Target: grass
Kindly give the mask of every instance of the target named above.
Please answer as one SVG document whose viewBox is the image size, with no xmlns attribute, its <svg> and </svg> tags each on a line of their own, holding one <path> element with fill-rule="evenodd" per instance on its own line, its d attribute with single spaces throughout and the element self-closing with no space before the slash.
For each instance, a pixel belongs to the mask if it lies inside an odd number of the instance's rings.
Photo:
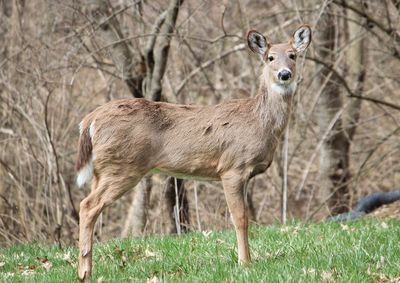
<svg viewBox="0 0 400 283">
<path fill-rule="evenodd" d="M 105 243 L 97 243 L 94 248 L 94 263 L 93 282 L 182 282 L 335 282 L 395 282 L 400 279 L 400 247 L 399 242 L 400 222 L 393 220 L 382 222 L 370 219 L 342 224 L 338 223 L 308 224 L 294 223 L 284 227 L 277 225 L 266 227 L 250 227 L 250 241 L 253 263 L 248 266 L 238 266 L 237 261 L 235 236 L 233 231 L 192 233 L 180 237 L 176 236 L 159 237 L 154 236 L 143 239 L 116 240 Z M 39 243 L 23 244 L 0 250 L 0 282 L 72 282 L 76 279 L 77 249 L 72 247 L 61 249 L 55 246 L 47 246 Z"/>
</svg>

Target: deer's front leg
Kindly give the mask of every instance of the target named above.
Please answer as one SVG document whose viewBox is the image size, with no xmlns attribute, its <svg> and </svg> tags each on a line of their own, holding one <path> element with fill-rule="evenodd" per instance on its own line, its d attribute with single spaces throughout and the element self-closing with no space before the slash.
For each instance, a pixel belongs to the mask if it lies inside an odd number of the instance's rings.
<svg viewBox="0 0 400 283">
<path fill-rule="evenodd" d="M 226 173 L 222 176 L 222 180 L 226 199 L 232 218 L 235 228 L 237 240 L 238 248 L 238 256 L 239 264 L 245 264 L 251 262 L 250 256 L 248 240 L 248 218 L 246 205 L 245 200 L 245 190 L 246 180 L 243 175 L 235 171 Z"/>
</svg>

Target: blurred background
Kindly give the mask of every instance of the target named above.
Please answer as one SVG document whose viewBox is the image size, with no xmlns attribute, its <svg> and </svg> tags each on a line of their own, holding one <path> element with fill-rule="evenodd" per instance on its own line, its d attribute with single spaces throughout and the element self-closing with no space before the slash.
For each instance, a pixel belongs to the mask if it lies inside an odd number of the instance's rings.
<svg viewBox="0 0 400 283">
<path fill-rule="evenodd" d="M 256 95 L 263 62 L 246 47 L 246 35 L 251 28 L 260 31 L 273 43 L 287 41 L 300 24 L 308 23 L 313 31 L 313 40 L 307 52 L 298 57 L 298 87 L 290 122 L 270 169 L 250 180 L 248 200 L 252 222 L 263 225 L 287 220 L 320 221 L 331 215 L 347 211 L 362 197 L 370 193 L 396 190 L 400 181 L 400 0 L 374 0 L 224 1 L 66 0 L 0 0 L 0 245 L 4 246 L 32 240 L 76 244 L 77 236 L 79 203 L 90 191 L 90 186 L 80 189 L 76 187 L 74 166 L 77 150 L 78 124 L 86 114 L 110 100 L 137 97 L 174 103 L 210 105 L 233 99 Z M 182 181 L 161 176 L 155 176 L 144 181 L 103 212 L 96 229 L 96 240 L 103 240 L 121 236 L 227 229 L 232 227 L 221 184 L 217 182 Z"/>
</svg>

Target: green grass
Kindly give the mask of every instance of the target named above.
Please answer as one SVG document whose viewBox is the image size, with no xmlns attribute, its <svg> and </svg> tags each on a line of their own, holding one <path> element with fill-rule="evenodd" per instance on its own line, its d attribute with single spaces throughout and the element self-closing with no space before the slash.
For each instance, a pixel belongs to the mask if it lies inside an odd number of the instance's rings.
<svg viewBox="0 0 400 283">
<path fill-rule="evenodd" d="M 248 266 L 237 266 L 236 243 L 234 231 L 199 233 L 190 233 L 184 236 L 152 237 L 141 239 L 118 240 L 96 244 L 94 248 L 94 261 L 93 282 L 144 282 L 148 281 L 155 282 L 163 281 L 168 282 L 294 282 L 393 282 L 400 279 L 400 222 L 394 220 L 383 222 L 375 220 L 363 220 L 344 224 L 336 223 L 313 224 L 307 225 L 299 223 L 294 223 L 286 227 L 275 225 L 268 227 L 250 227 L 250 241 L 253 263 Z M 0 250 L 0 282 L 71 282 L 76 279 L 77 249 L 69 247 L 62 250 L 54 246 L 48 246 L 37 243 L 19 245 Z"/>
</svg>

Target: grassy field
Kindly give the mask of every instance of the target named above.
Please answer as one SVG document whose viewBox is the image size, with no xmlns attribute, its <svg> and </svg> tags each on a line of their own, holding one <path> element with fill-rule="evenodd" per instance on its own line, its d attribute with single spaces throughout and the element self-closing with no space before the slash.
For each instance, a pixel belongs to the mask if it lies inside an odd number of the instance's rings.
<svg viewBox="0 0 400 283">
<path fill-rule="evenodd" d="M 95 245 L 93 282 L 157 282 L 161 281 L 172 282 L 186 281 L 191 282 L 398 282 L 400 278 L 400 222 L 394 220 L 382 222 L 375 220 L 363 220 L 344 224 L 336 223 L 312 224 L 308 225 L 296 223 L 283 227 L 279 225 L 268 227 L 250 227 L 250 240 L 253 262 L 250 266 L 238 266 L 237 261 L 235 236 L 233 231 L 192 233 L 180 237 L 176 236 L 160 237 L 155 236 L 142 239 L 117 240 Z M 37 243 L 33 243 L 0 250 L 0 282 L 72 282 L 76 279 L 77 249 L 70 247 L 60 249 L 55 246 L 48 246 Z"/>
</svg>

